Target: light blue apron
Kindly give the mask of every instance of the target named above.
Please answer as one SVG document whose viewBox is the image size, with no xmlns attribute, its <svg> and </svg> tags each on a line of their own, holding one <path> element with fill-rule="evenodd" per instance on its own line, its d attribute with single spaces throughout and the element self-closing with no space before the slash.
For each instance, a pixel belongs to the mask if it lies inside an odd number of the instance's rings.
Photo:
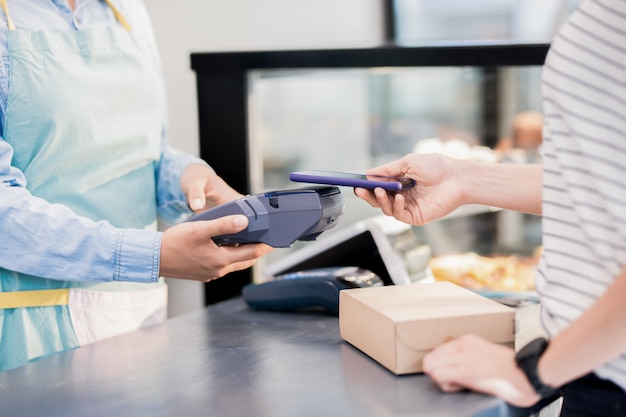
<svg viewBox="0 0 626 417">
<path fill-rule="evenodd" d="M 15 149 L 13 164 L 25 173 L 30 193 L 51 202 L 66 205 L 76 213 L 96 221 L 107 220 L 115 226 L 125 228 L 156 228 L 155 164 L 160 155 L 160 143 L 165 111 L 164 87 L 158 68 L 147 47 L 128 30 L 117 27 L 63 32 L 30 32 L 16 28 L 8 33 L 10 68 L 10 82 L 4 138 Z M 79 347 L 67 304 L 56 306 L 0 309 L 0 371 L 10 369 L 51 354 Z M 39 278 L 0 269 L 0 292 L 10 292 L 75 287 L 127 294 L 132 291 L 138 292 L 156 284 L 146 284 L 111 282 L 102 284 L 76 283 Z M 109 3 L 121 25 L 126 24 Z M 10 14 L 6 13 L 11 28 Z"/>
</svg>

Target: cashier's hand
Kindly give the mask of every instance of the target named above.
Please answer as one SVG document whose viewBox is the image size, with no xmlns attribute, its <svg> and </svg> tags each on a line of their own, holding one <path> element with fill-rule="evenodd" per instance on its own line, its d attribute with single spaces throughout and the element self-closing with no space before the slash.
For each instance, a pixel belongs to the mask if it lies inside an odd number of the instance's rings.
<svg viewBox="0 0 626 417">
<path fill-rule="evenodd" d="M 181 177 L 181 187 L 186 196 L 190 208 L 195 212 L 200 212 L 213 207 L 242 197 L 242 195 L 233 189 L 219 176 L 215 172 L 211 167 L 203 164 L 196 163 L 191 165 L 186 168 Z"/>
<path fill-rule="evenodd" d="M 273 248 L 265 244 L 248 244 L 236 246 L 217 246 L 211 237 L 227 234 L 237 233 L 245 229 L 248 225 L 248 217 L 241 215 L 223 216 L 214 220 L 181 223 L 166 230 L 162 236 L 160 256 L 160 277 L 188 279 L 206 282 L 220 277 L 231 272 L 248 268 L 254 265 L 257 259 L 273 250 Z"/>
<path fill-rule="evenodd" d="M 515 360 L 515 353 L 513 349 L 487 341 L 475 335 L 466 335 L 441 345 L 423 358 L 423 369 L 440 387 L 444 392 L 455 392 L 466 389 L 496 396 L 515 406 L 522 407 L 530 407 L 540 399 L 528 381 L 525 375 L 517 366 Z"/>
<path fill-rule="evenodd" d="M 372 191 L 361 188 L 355 188 L 355 194 L 369 203 L 371 206 L 381 208 L 384 214 L 394 217 L 399 220 L 412 225 L 422 225 L 442 217 L 448 214 L 463 204 L 463 192 L 458 180 L 461 173 L 458 161 L 440 154 L 409 154 L 393 162 L 370 170 L 366 174 L 376 175 L 409 177 L 416 181 L 416 185 L 411 189 L 393 193 L 389 193 L 379 187 Z"/>
</svg>

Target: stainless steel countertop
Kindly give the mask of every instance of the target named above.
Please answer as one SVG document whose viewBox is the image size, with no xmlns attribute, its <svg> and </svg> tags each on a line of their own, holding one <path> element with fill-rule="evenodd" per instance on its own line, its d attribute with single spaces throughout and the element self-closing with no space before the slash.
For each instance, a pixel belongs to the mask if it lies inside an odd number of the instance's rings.
<svg viewBox="0 0 626 417">
<path fill-rule="evenodd" d="M 304 417 L 351 416 L 507 417 L 526 415 L 493 397 L 472 393 L 443 394 L 425 375 L 396 376 L 341 339 L 337 318 L 324 312 L 278 313 L 251 311 L 238 297 L 194 313 L 174 318 L 161 325 L 106 340 L 72 351 L 52 356 L 20 368 L 0 374 L 0 416 L 207 416 Z"/>
</svg>

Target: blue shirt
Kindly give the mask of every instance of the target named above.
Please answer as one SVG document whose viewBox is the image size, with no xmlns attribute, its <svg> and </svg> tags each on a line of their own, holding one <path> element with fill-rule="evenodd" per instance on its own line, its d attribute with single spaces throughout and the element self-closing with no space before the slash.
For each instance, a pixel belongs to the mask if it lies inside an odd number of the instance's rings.
<svg viewBox="0 0 626 417">
<path fill-rule="evenodd" d="M 76 215 L 65 207 L 54 205 L 32 195 L 26 188 L 26 179 L 21 171 L 11 165 L 13 149 L 0 135 L 0 268 L 46 278 L 74 281 L 86 279 L 97 282 L 117 281 L 156 282 L 158 277 L 161 239 L 162 233 L 157 231 L 116 228 L 106 222 L 94 222 Z M 102 0 L 77 0 L 74 13 L 69 9 L 65 0 L 21 0 L 9 2 L 9 12 L 18 30 L 35 31 L 70 31 L 113 26 L 119 24 L 108 6 Z M 173 223 L 190 212 L 180 185 L 180 174 L 189 164 L 203 161 L 190 155 L 171 148 L 165 140 L 165 121 L 164 119 L 161 157 L 155 175 L 157 179 L 157 195 L 159 214 L 166 222 Z M 147 11 L 140 0 L 112 0 L 114 4 L 130 24 L 134 35 L 142 38 L 150 45 L 156 65 L 160 65 L 155 39 Z M 8 92 L 10 84 L 10 63 L 8 53 L 6 17 L 0 11 L 0 132 L 4 132 Z M 63 276 L 53 276 L 45 265 L 62 263 L 66 272 Z M 67 249 L 52 246 L 47 242 L 63 241 Z"/>
</svg>

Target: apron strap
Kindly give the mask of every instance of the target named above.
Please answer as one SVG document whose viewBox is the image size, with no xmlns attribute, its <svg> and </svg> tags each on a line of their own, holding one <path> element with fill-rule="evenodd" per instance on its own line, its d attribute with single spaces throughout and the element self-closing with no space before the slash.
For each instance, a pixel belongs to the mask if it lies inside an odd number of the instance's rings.
<svg viewBox="0 0 626 417">
<path fill-rule="evenodd" d="M 8 309 L 30 307 L 41 307 L 50 306 L 67 305 L 69 301 L 69 288 L 61 288 L 63 289 L 41 290 L 7 292 L 0 292 L 0 309 Z M 7 0 L 0 0 L 0 3 L 5 1 Z"/>
<path fill-rule="evenodd" d="M 131 31 L 131 27 L 130 25 L 119 11 L 110 1 L 111 0 L 104 0 L 104 1 L 109 7 L 112 11 L 116 19 L 121 26 L 128 31 Z M 1 1 L 7 2 L 6 1 L 6 0 L 0 0 Z"/>
<path fill-rule="evenodd" d="M 113 13 L 116 19 L 121 26 L 128 31 L 131 31 L 131 27 L 130 25 L 116 7 L 108 0 L 104 0 L 104 1 Z M 0 0 L 0 7 L 3 11 L 7 19 L 8 26 L 9 30 L 15 30 L 16 28 L 9 13 L 8 9 L 7 0 Z"/>
<path fill-rule="evenodd" d="M 8 10 L 7 0 L 0 0 L 0 6 L 2 9 L 7 19 L 8 27 L 9 30 L 14 30 L 16 29 Z"/>
</svg>

